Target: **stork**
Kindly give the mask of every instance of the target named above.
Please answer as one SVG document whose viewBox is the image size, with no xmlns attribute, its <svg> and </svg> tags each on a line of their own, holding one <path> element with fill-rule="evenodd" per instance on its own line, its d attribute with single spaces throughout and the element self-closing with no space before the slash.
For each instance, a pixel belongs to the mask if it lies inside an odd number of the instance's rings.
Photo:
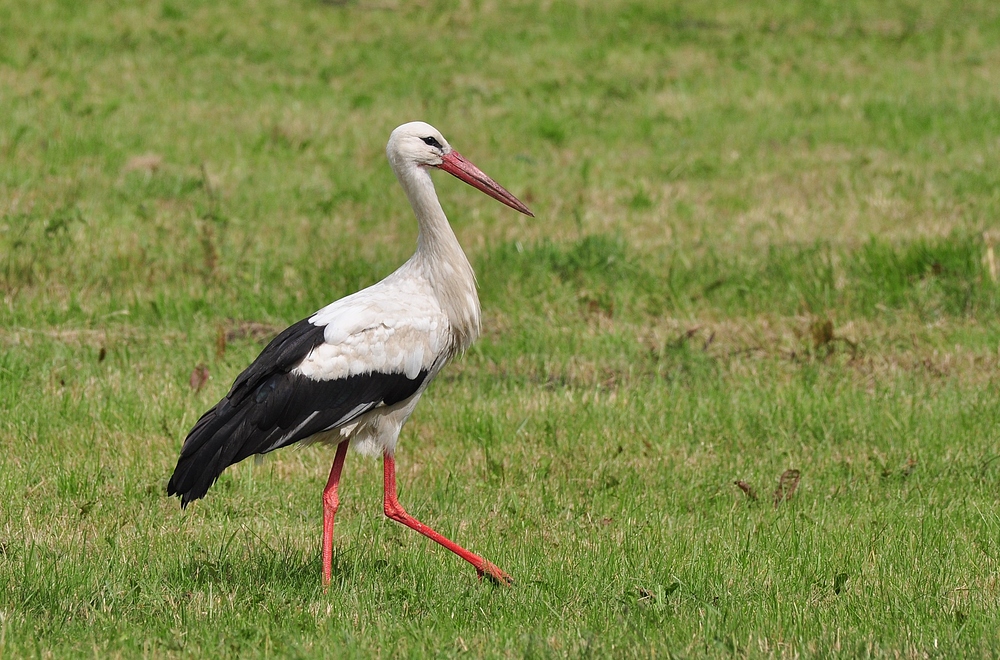
<svg viewBox="0 0 1000 660">
<path fill-rule="evenodd" d="M 392 132 L 386 148 L 387 158 L 416 215 L 419 229 L 416 251 L 410 259 L 380 282 L 330 304 L 278 334 L 236 380 L 225 397 L 201 417 L 188 434 L 167 487 L 168 494 L 180 496 L 182 508 L 203 496 L 226 468 L 254 454 L 264 454 L 300 441 L 336 444 L 336 453 L 323 494 L 322 585 L 331 583 L 334 518 L 339 505 L 338 486 L 348 448 L 383 459 L 384 515 L 425 535 L 472 564 L 480 577 L 511 585 L 513 579 L 496 565 L 456 544 L 408 514 L 397 499 L 394 455 L 400 432 L 430 382 L 453 356 L 466 350 L 480 333 L 480 308 L 474 272 L 441 207 L 429 171 L 440 168 L 517 211 L 534 217 L 524 204 L 452 148 L 439 131 L 425 122 L 403 123 Z"/>
</svg>

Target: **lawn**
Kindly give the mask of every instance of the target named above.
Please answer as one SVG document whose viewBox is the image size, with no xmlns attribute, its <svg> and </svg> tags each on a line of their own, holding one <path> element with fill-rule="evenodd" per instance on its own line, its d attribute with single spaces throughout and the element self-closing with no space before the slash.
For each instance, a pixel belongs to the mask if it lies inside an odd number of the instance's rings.
<svg viewBox="0 0 1000 660">
<path fill-rule="evenodd" d="M 989 2 L 847 0 L 766 4 L 725 1 L 491 2 L 295 1 L 103 3 L 0 2 L 0 657 L 998 657 L 1000 649 L 1000 5 Z M 320 587 L 321 492 L 334 454 L 329 447 L 291 448 L 229 469 L 204 499 L 184 510 L 164 491 L 184 436 L 276 332 L 329 302 L 386 276 L 415 249 L 416 223 L 383 155 L 389 131 L 414 118 L 434 123 L 457 149 L 531 206 L 537 218 L 525 218 L 446 176 L 437 176 L 438 194 L 479 277 L 485 335 L 431 385 L 400 438 L 400 499 L 412 514 L 512 574 L 513 588 L 480 583 L 467 563 L 382 515 L 380 463 L 351 453 L 344 469 L 330 590 Z"/>
</svg>

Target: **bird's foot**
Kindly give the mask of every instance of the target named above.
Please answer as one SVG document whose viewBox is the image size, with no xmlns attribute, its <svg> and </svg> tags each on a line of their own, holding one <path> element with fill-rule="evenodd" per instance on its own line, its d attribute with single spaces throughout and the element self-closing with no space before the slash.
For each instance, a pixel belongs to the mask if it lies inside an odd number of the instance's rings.
<svg viewBox="0 0 1000 660">
<path fill-rule="evenodd" d="M 491 562 L 484 560 L 483 566 L 477 567 L 477 573 L 480 579 L 485 578 L 496 585 L 508 586 L 512 586 L 514 582 L 513 578 L 504 571 Z"/>
</svg>

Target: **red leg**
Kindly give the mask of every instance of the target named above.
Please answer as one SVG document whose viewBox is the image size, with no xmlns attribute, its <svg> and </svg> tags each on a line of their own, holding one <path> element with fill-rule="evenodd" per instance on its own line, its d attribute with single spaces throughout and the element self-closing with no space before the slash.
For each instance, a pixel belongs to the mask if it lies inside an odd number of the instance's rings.
<svg viewBox="0 0 1000 660">
<path fill-rule="evenodd" d="M 322 552 L 322 568 L 323 572 L 322 583 L 324 587 L 329 585 L 332 575 L 332 549 L 334 522 L 334 518 L 339 505 L 338 486 L 349 443 L 346 439 L 339 444 L 336 453 L 327 484 L 323 493 L 323 529 Z"/>
<path fill-rule="evenodd" d="M 397 500 L 394 457 L 385 453 L 384 458 L 384 511 L 386 516 L 411 528 L 445 547 L 470 563 L 475 567 L 480 578 L 486 577 L 495 583 L 509 585 L 513 583 L 513 579 L 502 570 L 492 563 L 454 543 L 409 515 Z"/>
</svg>

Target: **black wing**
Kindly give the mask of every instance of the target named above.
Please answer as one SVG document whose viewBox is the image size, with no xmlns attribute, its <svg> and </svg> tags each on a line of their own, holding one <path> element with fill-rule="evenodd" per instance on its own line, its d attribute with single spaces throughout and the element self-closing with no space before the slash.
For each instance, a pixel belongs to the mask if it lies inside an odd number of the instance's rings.
<svg viewBox="0 0 1000 660">
<path fill-rule="evenodd" d="M 288 328 L 272 340 L 253 363 L 237 377 L 228 395 L 199 419 L 186 438 L 176 467 L 167 487 L 168 494 L 181 496 L 182 506 L 202 497 L 227 467 L 255 454 L 262 454 L 307 438 L 319 432 L 345 424 L 373 408 L 392 405 L 415 394 L 429 373 L 425 370 L 412 379 L 401 373 L 367 373 L 335 380 L 319 381 L 289 372 L 317 346 L 323 343 L 323 328 L 303 320 Z"/>
</svg>

